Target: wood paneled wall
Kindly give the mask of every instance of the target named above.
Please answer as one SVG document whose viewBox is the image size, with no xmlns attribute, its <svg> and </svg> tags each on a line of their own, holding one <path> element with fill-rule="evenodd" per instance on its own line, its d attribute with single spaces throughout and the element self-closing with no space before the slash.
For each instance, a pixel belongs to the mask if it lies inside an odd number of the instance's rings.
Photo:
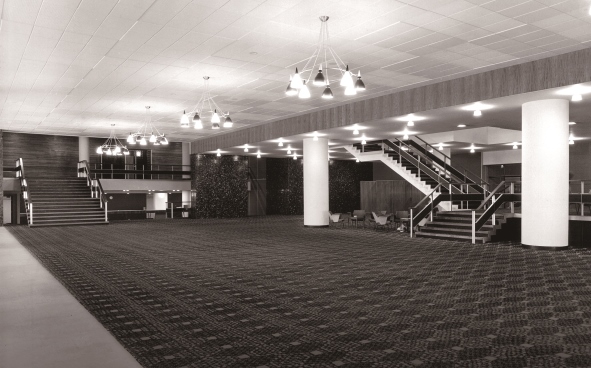
<svg viewBox="0 0 591 368">
<path fill-rule="evenodd" d="M 27 177 L 39 176 L 48 177 L 65 176 L 76 177 L 77 173 L 77 164 L 79 156 L 79 141 L 78 137 L 31 134 L 4 132 L 3 159 L 4 165 L 14 166 L 15 160 L 22 156 L 25 168 L 25 173 Z"/>
<path fill-rule="evenodd" d="M 377 181 L 362 181 L 360 186 L 361 192 L 361 208 L 368 212 L 375 211 L 388 211 L 388 213 L 398 211 L 408 211 L 410 207 L 415 206 L 425 195 L 405 180 L 379 180 Z"/>
<path fill-rule="evenodd" d="M 479 101 L 591 81 L 591 48 L 581 50 L 521 64 L 506 67 L 396 92 L 296 116 L 257 126 L 242 129 L 198 140 L 192 143 L 192 153 L 200 153 L 223 148 L 259 142 L 314 131 L 349 125 L 429 110 Z"/>
</svg>

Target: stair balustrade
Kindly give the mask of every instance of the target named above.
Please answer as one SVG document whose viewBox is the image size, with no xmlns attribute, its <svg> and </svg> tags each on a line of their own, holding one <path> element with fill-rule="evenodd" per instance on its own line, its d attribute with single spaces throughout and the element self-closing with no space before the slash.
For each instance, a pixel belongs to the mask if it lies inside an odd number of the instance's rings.
<svg viewBox="0 0 591 368">
<path fill-rule="evenodd" d="M 19 178 L 22 193 L 25 204 L 25 208 L 27 217 L 27 222 L 29 226 L 33 224 L 34 219 L 33 218 L 33 203 L 30 197 L 30 192 L 28 189 L 28 184 L 25 175 L 24 163 L 22 158 L 18 158 L 15 163 L 16 171 L 16 177 Z"/>
<path fill-rule="evenodd" d="M 78 163 L 79 173 L 82 172 L 84 177 L 87 179 L 87 186 L 89 186 L 91 191 L 91 198 L 99 198 L 100 208 L 104 210 L 104 218 L 105 222 L 108 222 L 108 198 L 103 190 L 102 185 L 99 178 L 92 178 L 93 174 L 87 161 L 83 160 Z"/>
</svg>

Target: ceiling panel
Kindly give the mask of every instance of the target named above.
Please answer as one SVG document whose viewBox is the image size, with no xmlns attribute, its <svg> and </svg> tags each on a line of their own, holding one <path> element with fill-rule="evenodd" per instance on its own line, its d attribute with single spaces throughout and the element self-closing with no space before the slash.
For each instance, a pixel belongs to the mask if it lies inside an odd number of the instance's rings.
<svg viewBox="0 0 591 368">
<path fill-rule="evenodd" d="M 202 131 L 178 129 L 180 114 L 194 105 L 202 93 L 203 76 L 210 75 L 212 91 L 228 110 L 233 111 L 236 129 L 358 98 L 374 96 L 421 83 L 540 58 L 588 47 L 591 40 L 591 20 L 588 0 L 364 0 L 317 1 L 308 0 L 3 0 L 0 38 L 0 129 L 33 132 L 83 134 L 106 137 L 114 120 L 124 135 L 142 119 L 145 105 L 151 105 L 157 126 L 173 140 L 186 141 L 223 132 L 206 129 Z M 306 100 L 287 98 L 283 92 L 296 66 L 301 69 L 316 47 L 320 26 L 319 15 L 330 15 L 329 28 L 334 49 L 353 71 L 361 70 L 368 91 L 355 97 L 344 97 L 339 87 L 334 87 L 335 99 L 329 102 L 318 98 L 321 89 L 311 88 L 313 98 Z"/>
</svg>

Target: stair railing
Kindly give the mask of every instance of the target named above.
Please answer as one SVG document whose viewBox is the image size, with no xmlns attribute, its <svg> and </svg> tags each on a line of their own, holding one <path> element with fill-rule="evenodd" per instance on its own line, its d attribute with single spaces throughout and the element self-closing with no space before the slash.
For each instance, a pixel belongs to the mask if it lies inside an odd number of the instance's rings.
<svg viewBox="0 0 591 368">
<path fill-rule="evenodd" d="M 440 189 L 444 186 L 440 184 L 430 193 L 425 197 L 414 207 L 410 208 L 410 236 L 412 237 L 414 233 L 414 229 L 425 217 L 430 216 L 430 221 L 432 221 L 434 211 L 441 202 L 448 201 L 453 205 L 453 201 L 470 202 L 476 201 L 481 202 L 483 199 L 483 194 L 479 193 L 454 193 L 450 191 L 449 193 L 442 193 Z M 478 185 L 474 183 L 451 183 L 450 188 L 454 185 Z M 436 196 L 434 195 L 438 188 L 440 193 Z M 429 199 L 431 199 L 429 203 L 422 203 Z"/>
<path fill-rule="evenodd" d="M 488 191 L 489 183 L 478 175 L 460 165 L 452 166 L 451 158 L 432 145 L 428 143 L 418 136 L 413 136 L 409 141 L 411 145 L 415 146 L 419 152 L 426 156 L 430 157 L 435 164 L 437 166 L 447 174 L 454 177 L 460 181 L 476 183 L 480 185 L 484 191 Z M 436 152 L 444 158 L 442 159 L 433 153 L 431 152 Z M 480 191 L 478 187 L 474 186 L 475 190 Z M 420 142 L 413 141 L 413 138 L 419 140 Z"/>
<path fill-rule="evenodd" d="M 397 152 L 400 157 L 405 159 L 417 167 L 420 181 L 420 175 L 421 171 L 429 176 L 439 184 L 443 184 L 449 187 L 450 192 L 456 191 L 456 193 L 463 193 L 461 189 L 456 187 L 456 184 L 443 177 L 426 164 L 431 164 L 430 160 L 423 158 L 423 161 L 418 154 L 416 158 L 408 152 L 413 152 L 412 148 L 402 141 L 396 138 L 393 139 L 399 144 L 396 144 L 389 140 L 381 140 L 384 150 L 386 147 L 396 152 Z"/>
<path fill-rule="evenodd" d="M 105 222 L 108 222 L 108 199 L 103 189 L 99 178 L 92 179 L 92 173 L 89 164 L 86 160 L 78 162 L 79 172 L 83 173 L 87 180 L 87 186 L 89 186 L 91 190 L 91 198 L 98 198 L 100 203 L 100 208 L 104 210 L 105 218 Z"/>
<path fill-rule="evenodd" d="M 18 158 L 15 163 L 16 171 L 16 177 L 19 178 L 22 193 L 25 204 L 25 208 L 27 217 L 28 224 L 29 226 L 33 225 L 34 218 L 33 217 L 33 203 L 30 197 L 30 193 L 28 189 L 28 184 L 25 175 L 24 163 L 22 158 Z"/>
<path fill-rule="evenodd" d="M 476 244 L 476 234 L 484 225 L 487 221 L 492 219 L 493 226 L 496 226 L 496 211 L 502 206 L 507 203 L 511 203 L 511 213 L 514 213 L 514 203 L 521 201 L 521 193 L 515 193 L 515 182 L 507 183 L 503 180 L 482 202 L 476 210 L 472 210 L 472 243 Z M 477 218 L 475 212 L 483 208 L 486 210 Z M 507 188 L 509 188 L 509 193 L 506 193 Z"/>
</svg>

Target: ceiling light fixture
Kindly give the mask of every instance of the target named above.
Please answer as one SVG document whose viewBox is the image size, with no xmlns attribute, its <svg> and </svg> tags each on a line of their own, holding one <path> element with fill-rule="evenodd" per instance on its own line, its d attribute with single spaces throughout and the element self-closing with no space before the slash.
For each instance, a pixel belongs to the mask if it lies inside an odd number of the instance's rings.
<svg viewBox="0 0 591 368">
<path fill-rule="evenodd" d="M 168 140 L 165 135 L 160 133 L 156 127 L 152 124 L 151 119 L 150 110 L 151 106 L 145 106 L 146 112 L 144 121 L 138 130 L 134 133 L 130 133 L 127 139 L 127 143 L 132 144 L 138 143 L 141 145 L 147 145 L 148 141 L 154 145 L 168 145 Z"/>
<path fill-rule="evenodd" d="M 311 83 L 315 86 L 325 87 L 322 94 L 322 98 L 331 100 L 334 96 L 330 86 L 330 79 L 328 73 L 329 69 L 336 70 L 340 75 L 339 85 L 345 88 L 344 94 L 349 96 L 356 95 L 358 91 L 364 91 L 366 88 L 361 78 L 360 71 L 357 74 L 357 79 L 354 83 L 353 76 L 348 65 L 344 63 L 331 46 L 327 23 L 329 16 L 319 16 L 321 23 L 320 36 L 315 50 L 312 55 L 308 58 L 301 72 L 296 67 L 294 76 L 290 76 L 290 81 L 285 93 L 289 96 L 293 96 L 297 94 L 299 98 L 310 98 L 310 93 L 307 84 L 312 78 L 312 74 L 316 69 L 318 72 Z M 307 73 L 307 78 L 302 76 Z"/>
<path fill-rule="evenodd" d="M 571 133 L 569 137 L 569 143 L 570 145 L 574 145 L 575 144 L 574 141 L 574 137 L 572 133 Z"/>
<path fill-rule="evenodd" d="M 580 94 L 576 94 L 572 95 L 571 101 L 573 102 L 577 102 L 582 101 L 582 95 Z"/>
<path fill-rule="evenodd" d="M 414 125 L 414 121 L 411 120 L 407 122 L 407 126 L 409 127 L 413 127 Z"/>
<path fill-rule="evenodd" d="M 291 155 L 292 151 L 291 153 L 291 148 L 292 147 L 288 146 L 287 153 L 289 155 Z"/>
<path fill-rule="evenodd" d="M 470 148 L 470 153 L 475 153 L 475 148 L 474 144 L 470 144 L 472 145 L 468 148 Z"/>
<path fill-rule="evenodd" d="M 354 135 L 358 135 L 359 133 L 358 127 L 359 128 L 357 124 L 354 124 L 353 136 Z"/>
<path fill-rule="evenodd" d="M 97 147 L 96 152 L 98 154 L 116 155 L 117 156 L 125 155 L 129 155 L 129 151 L 126 146 L 124 146 L 121 142 L 116 136 L 114 130 L 111 130 L 109 138 L 104 142 L 101 146 Z"/>
<path fill-rule="evenodd" d="M 261 158 L 261 154 L 260 151 L 257 151 L 257 156 L 255 157 L 260 158 Z"/>
<path fill-rule="evenodd" d="M 218 148 L 216 152 L 217 152 L 216 155 L 218 157 L 222 156 L 221 155 L 221 150 Z"/>
<path fill-rule="evenodd" d="M 460 128 L 464 128 L 467 126 L 464 124 L 460 124 L 456 127 Z"/>
<path fill-rule="evenodd" d="M 249 152 L 249 150 L 248 145 L 245 145 L 244 148 L 244 152 Z"/>
<path fill-rule="evenodd" d="M 318 141 L 318 137 L 317 132 L 314 132 L 313 136 L 313 140 L 316 141 Z"/>
<path fill-rule="evenodd" d="M 293 159 L 293 160 L 297 160 L 297 156 L 294 152 Z"/>
<path fill-rule="evenodd" d="M 570 124 L 568 125 L 576 125 L 577 123 L 572 121 L 568 123 Z"/>
<path fill-rule="evenodd" d="M 476 102 L 472 104 L 462 107 L 463 110 L 472 111 L 473 111 L 473 115 L 474 117 L 478 117 L 482 116 L 482 111 L 485 110 L 490 109 L 495 106 L 480 103 L 482 102 Z"/>
<path fill-rule="evenodd" d="M 281 138 L 279 138 L 278 142 L 278 146 L 281 147 L 283 147 L 283 139 Z"/>
<path fill-rule="evenodd" d="M 195 129 L 202 129 L 203 127 L 201 117 L 207 112 L 211 113 L 211 117 L 210 120 L 212 124 L 212 129 L 219 129 L 222 117 L 224 119 L 222 127 L 227 128 L 233 128 L 233 122 L 230 116 L 229 112 L 225 113 L 214 100 L 211 94 L 209 83 L 210 76 L 204 76 L 204 91 L 201 97 L 197 102 L 194 108 L 188 115 L 193 115 L 193 121 L 195 124 Z M 181 126 L 184 126 L 188 117 L 186 113 L 184 113 L 181 119 Z"/>
<path fill-rule="evenodd" d="M 444 143 L 439 143 L 438 148 L 438 150 L 442 151 L 444 147 L 443 144 Z"/>
<path fill-rule="evenodd" d="M 474 110 L 473 115 L 474 117 L 478 117 L 482 116 L 482 114 L 481 110 Z"/>
<path fill-rule="evenodd" d="M 357 158 L 356 161 L 358 163 L 361 161 Z"/>
<path fill-rule="evenodd" d="M 518 145 L 516 141 L 515 143 L 514 141 L 512 149 L 513 148 L 514 149 L 518 149 Z"/>
</svg>

